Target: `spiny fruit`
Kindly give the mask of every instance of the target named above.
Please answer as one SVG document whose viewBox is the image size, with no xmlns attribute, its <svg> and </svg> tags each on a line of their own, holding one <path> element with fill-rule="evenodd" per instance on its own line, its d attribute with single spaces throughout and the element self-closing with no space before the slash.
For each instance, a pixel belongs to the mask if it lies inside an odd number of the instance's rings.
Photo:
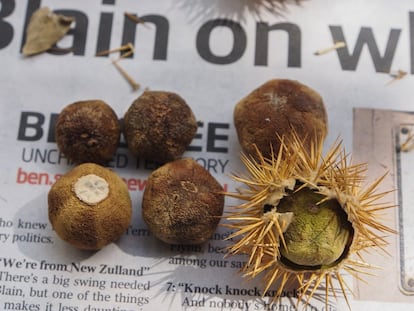
<svg viewBox="0 0 414 311">
<path fill-rule="evenodd" d="M 281 138 L 279 150 L 268 158 L 264 157 L 259 151 L 256 157 L 243 155 L 241 159 L 249 173 L 244 175 L 235 175 L 233 179 L 245 185 L 237 192 L 226 194 L 242 201 L 226 218 L 228 227 L 232 228 L 233 234 L 228 238 L 233 242 L 228 248 L 228 254 L 246 254 L 248 259 L 242 270 L 245 277 L 253 278 L 263 276 L 265 292 L 273 285 L 278 284 L 274 301 L 279 299 L 284 289 L 296 282 L 300 285 L 298 303 L 304 299 L 306 305 L 318 290 L 324 287 L 327 305 L 330 293 L 336 297 L 335 279 L 349 306 L 346 291 L 349 287 L 341 274 L 344 270 L 354 276 L 361 273 L 369 274 L 370 265 L 363 260 L 363 251 L 372 248 L 384 249 L 387 243 L 384 234 L 394 231 L 380 222 L 379 214 L 392 206 L 380 202 L 389 192 L 378 192 L 378 187 L 384 176 L 369 185 L 365 185 L 366 164 L 352 164 L 345 152 L 340 142 L 335 143 L 324 157 L 322 154 L 323 142 L 317 139 L 313 139 L 310 150 L 304 146 L 298 135 L 292 135 L 288 141 Z"/>
</svg>

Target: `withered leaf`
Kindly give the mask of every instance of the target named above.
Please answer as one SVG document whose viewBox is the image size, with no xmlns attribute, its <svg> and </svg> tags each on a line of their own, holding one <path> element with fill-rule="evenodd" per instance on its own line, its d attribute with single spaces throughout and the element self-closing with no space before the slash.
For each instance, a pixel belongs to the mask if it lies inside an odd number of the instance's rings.
<svg viewBox="0 0 414 311">
<path fill-rule="evenodd" d="M 26 41 L 23 50 L 23 55 L 28 56 L 40 53 L 48 50 L 64 36 L 69 31 L 71 24 L 75 19 L 72 17 L 56 14 L 46 7 L 42 7 L 34 12 L 29 22 L 26 32 Z"/>
</svg>

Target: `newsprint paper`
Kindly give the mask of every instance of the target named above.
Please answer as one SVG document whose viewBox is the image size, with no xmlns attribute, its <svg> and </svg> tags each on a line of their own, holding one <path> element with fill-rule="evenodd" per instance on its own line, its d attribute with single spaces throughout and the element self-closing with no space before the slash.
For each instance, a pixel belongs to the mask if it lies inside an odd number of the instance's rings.
<svg viewBox="0 0 414 311">
<path fill-rule="evenodd" d="M 147 178 L 155 166 L 153 162 L 130 155 L 123 139 L 113 159 L 108 165 L 126 181 L 133 203 L 133 216 L 129 228 L 119 240 L 95 252 L 80 251 L 59 239 L 48 221 L 47 194 L 54 181 L 73 166 L 57 148 L 53 126 L 63 106 L 80 100 L 101 99 L 111 105 L 121 119 L 130 105 L 146 89 L 176 92 L 188 102 L 198 120 L 198 132 L 185 154 L 203 166 L 230 192 L 239 186 L 231 179 L 231 173 L 244 171 L 239 157 L 241 152 L 233 123 L 233 106 L 256 87 L 271 79 L 278 78 L 297 80 L 317 90 L 324 99 L 329 119 L 328 147 L 339 138 L 348 152 L 354 152 L 354 159 L 372 164 L 367 174 L 371 181 L 388 171 L 386 187 L 394 190 L 387 199 L 399 206 L 392 210 L 385 221 L 400 233 L 389 237 L 387 252 L 369 253 L 370 262 L 379 268 L 361 280 L 344 275 L 349 286 L 347 290 L 352 310 L 412 310 L 414 301 L 413 201 L 411 185 L 414 159 L 409 140 L 414 123 L 409 111 L 414 109 L 412 95 L 414 83 L 414 4 L 412 0 L 329 0 L 278 1 L 251 0 L 0 0 L 0 310 L 60 311 L 207 310 L 296 310 L 297 288 L 286 289 L 281 300 L 272 305 L 259 280 L 249 281 L 241 277 L 239 270 L 246 258 L 242 256 L 224 257 L 223 250 L 228 244 L 229 229 L 220 226 L 210 240 L 199 246 L 172 246 L 159 241 L 150 232 L 141 217 L 141 201 Z M 74 17 L 75 21 L 68 33 L 49 51 L 28 57 L 22 55 L 26 27 L 32 14 L 41 7 L 47 7 L 55 13 Z M 329 298 L 329 305 L 325 306 L 323 292 L 298 309 L 325 311 L 349 310 L 341 295 Z M 134 47 L 134 54 L 116 53 L 97 55 L 100 51 L 117 49 L 128 44 Z M 112 64 L 119 56 L 121 71 Z M 236 203 L 226 197 L 226 208 Z"/>
</svg>

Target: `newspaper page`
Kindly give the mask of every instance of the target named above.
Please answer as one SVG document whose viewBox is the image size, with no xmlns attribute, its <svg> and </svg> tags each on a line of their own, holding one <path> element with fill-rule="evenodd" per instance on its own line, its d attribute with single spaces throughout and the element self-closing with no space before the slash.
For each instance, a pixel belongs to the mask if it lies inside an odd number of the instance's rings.
<svg viewBox="0 0 414 311">
<path fill-rule="evenodd" d="M 297 310 L 298 288 L 287 288 L 278 302 L 271 304 L 271 291 L 265 294 L 260 280 L 247 280 L 238 273 L 246 260 L 243 256 L 224 257 L 223 249 L 230 242 L 225 240 L 232 232 L 220 225 L 209 241 L 197 246 L 168 245 L 155 238 L 141 218 L 141 200 L 148 176 L 156 167 L 154 162 L 134 157 L 127 149 L 124 138 L 108 166 L 126 181 L 133 203 L 133 214 L 130 226 L 119 240 L 95 252 L 81 251 L 61 240 L 53 230 L 48 220 L 47 195 L 52 183 L 74 166 L 57 148 L 54 131 L 57 116 L 66 105 L 80 100 L 100 99 L 108 103 L 121 119 L 131 104 L 145 89 L 171 91 L 183 97 L 192 108 L 198 120 L 198 131 L 184 156 L 193 158 L 206 169 L 230 192 L 239 187 L 230 177 L 232 173 L 244 171 L 239 156 L 241 151 L 233 122 L 233 110 L 236 103 L 254 89 L 268 80 L 278 78 L 297 80 L 317 90 L 324 99 L 329 119 L 328 147 L 340 136 L 347 151 L 368 146 L 363 139 L 372 119 L 364 119 L 358 131 L 359 142 L 353 145 L 353 109 L 359 107 L 408 111 L 413 108 L 411 101 L 414 66 L 414 9 L 411 0 L 386 1 L 330 0 L 267 1 L 253 0 L 65 0 L 0 0 L 0 138 L 0 309 L 41 311 L 166 310 Z M 413 281 L 401 281 L 398 238 L 392 236 L 388 255 L 372 254 L 374 264 L 382 267 L 360 282 L 346 275 L 350 304 L 353 310 L 411 310 L 414 298 L 398 288 Z M 56 13 L 76 18 L 72 28 L 52 50 L 30 57 L 22 56 L 26 28 L 32 13 L 45 6 Z M 327 307 L 322 293 L 298 309 L 327 311 L 348 310 L 347 304 L 341 295 L 330 297 Z M 99 52 L 127 45 L 133 44 L 134 53 L 119 62 L 130 81 L 112 63 L 121 53 L 99 56 Z M 375 166 L 368 174 L 373 179 L 391 168 L 387 165 L 379 169 Z M 132 21 L 125 13 L 139 17 L 141 22 Z M 226 208 L 235 203 L 226 197 Z"/>
</svg>

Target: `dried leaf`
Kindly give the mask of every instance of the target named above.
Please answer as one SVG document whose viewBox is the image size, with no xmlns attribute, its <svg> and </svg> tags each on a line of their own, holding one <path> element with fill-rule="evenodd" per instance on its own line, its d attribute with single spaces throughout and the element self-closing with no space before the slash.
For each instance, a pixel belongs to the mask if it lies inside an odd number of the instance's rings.
<svg viewBox="0 0 414 311">
<path fill-rule="evenodd" d="M 53 13 L 49 8 L 44 7 L 35 11 L 32 16 L 26 31 L 27 36 L 25 44 L 23 48 L 23 55 L 28 56 L 40 53 L 48 50 L 64 36 L 69 30 L 72 23 L 75 19 L 73 17 L 69 17 Z"/>
</svg>

